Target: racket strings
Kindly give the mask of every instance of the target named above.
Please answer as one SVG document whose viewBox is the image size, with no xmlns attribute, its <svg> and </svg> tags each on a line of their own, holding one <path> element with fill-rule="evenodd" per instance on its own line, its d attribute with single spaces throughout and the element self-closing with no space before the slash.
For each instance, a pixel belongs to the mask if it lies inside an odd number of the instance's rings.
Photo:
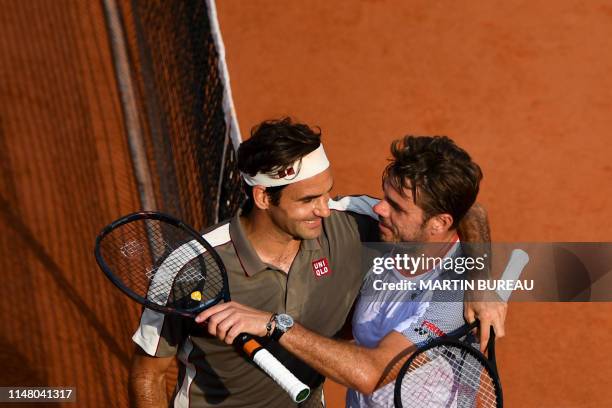
<svg viewBox="0 0 612 408">
<path fill-rule="evenodd" d="M 151 219 L 139 219 L 119 226 L 105 236 L 100 245 L 101 253 L 105 261 L 123 285 L 139 296 L 161 306 L 188 309 L 195 307 L 201 302 L 216 298 L 221 295 L 224 285 L 222 273 L 217 263 L 201 244 L 192 238 L 190 234 L 174 225 Z"/>
<path fill-rule="evenodd" d="M 419 407 L 457 407 L 461 408 L 474 407 L 497 407 L 497 401 L 495 384 L 487 371 L 479 360 L 461 348 L 449 345 L 439 345 L 415 356 L 404 376 L 401 383 L 401 398 L 402 406 L 406 408 Z"/>
</svg>

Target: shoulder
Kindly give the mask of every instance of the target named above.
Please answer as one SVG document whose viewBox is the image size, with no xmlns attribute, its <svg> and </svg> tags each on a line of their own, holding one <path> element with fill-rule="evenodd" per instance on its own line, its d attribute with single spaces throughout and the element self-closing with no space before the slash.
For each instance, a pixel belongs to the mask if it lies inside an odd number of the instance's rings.
<svg viewBox="0 0 612 408">
<path fill-rule="evenodd" d="M 330 200 L 328 204 L 331 211 L 330 216 L 324 220 L 326 232 L 333 235 L 336 231 L 341 237 L 354 236 L 363 242 L 376 241 L 378 238 L 378 217 L 373 208 L 380 200 L 366 195 L 356 195 L 337 198 Z"/>
<path fill-rule="evenodd" d="M 231 241 L 230 230 L 230 223 L 233 219 L 229 219 L 224 221 L 207 228 L 201 233 L 202 236 L 211 246 L 216 247 L 221 246 L 230 242 Z"/>
<path fill-rule="evenodd" d="M 374 212 L 373 207 L 381 200 L 367 195 L 352 195 L 350 196 L 337 197 L 329 200 L 328 205 L 332 212 L 345 213 L 351 213 L 363 215 L 378 220 L 378 215 Z"/>
</svg>

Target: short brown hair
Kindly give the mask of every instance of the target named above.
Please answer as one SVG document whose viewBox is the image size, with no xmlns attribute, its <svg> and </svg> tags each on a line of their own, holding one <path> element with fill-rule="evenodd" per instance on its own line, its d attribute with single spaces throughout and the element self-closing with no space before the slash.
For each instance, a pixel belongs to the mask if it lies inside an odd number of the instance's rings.
<svg viewBox="0 0 612 408">
<path fill-rule="evenodd" d="M 317 149 L 321 143 L 321 133 L 319 128 L 312 128 L 305 124 L 297 122 L 287 116 L 281 119 L 264 121 L 251 130 L 251 137 L 239 146 L 237 157 L 237 167 L 241 172 L 254 176 L 259 172 L 267 173 L 278 170 L 284 170 L 302 157 Z M 266 191 L 269 196 L 273 205 L 279 205 L 282 190 L 287 186 L 267 187 Z M 243 183 L 247 196 L 247 200 L 243 207 L 243 212 L 247 213 L 253 208 L 252 187 Z"/>
<path fill-rule="evenodd" d="M 438 214 L 447 213 L 453 217 L 453 224 L 451 228 L 456 228 L 460 221 L 474 203 L 479 191 L 479 184 L 483 177 L 481 169 L 471 158 L 468 153 L 459 147 L 449 138 L 445 136 L 405 136 L 404 138 L 394 141 L 391 146 L 392 159 L 386 168 L 383 175 L 383 183 L 387 182 L 402 195 L 405 196 L 404 189 L 410 185 L 414 202 L 418 206 L 424 211 L 426 220 Z"/>
</svg>

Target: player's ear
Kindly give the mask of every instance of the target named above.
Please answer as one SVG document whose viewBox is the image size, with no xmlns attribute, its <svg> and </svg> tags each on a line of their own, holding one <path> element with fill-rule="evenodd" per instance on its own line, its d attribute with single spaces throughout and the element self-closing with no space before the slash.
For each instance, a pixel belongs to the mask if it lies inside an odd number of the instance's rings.
<svg viewBox="0 0 612 408">
<path fill-rule="evenodd" d="M 442 213 L 435 216 L 430 219 L 429 224 L 431 229 L 435 234 L 444 233 L 448 231 L 452 227 L 454 219 L 451 215 L 446 213 Z"/>
<path fill-rule="evenodd" d="M 266 188 L 259 185 L 257 185 L 252 188 L 253 199 L 256 206 L 260 209 L 265 210 L 269 208 L 270 204 L 270 200 L 269 196 L 266 192 Z"/>
</svg>

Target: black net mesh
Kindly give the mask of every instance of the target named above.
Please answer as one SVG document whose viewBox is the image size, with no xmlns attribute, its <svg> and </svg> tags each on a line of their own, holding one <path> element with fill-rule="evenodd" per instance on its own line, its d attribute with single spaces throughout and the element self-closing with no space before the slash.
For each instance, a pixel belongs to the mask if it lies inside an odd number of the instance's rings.
<svg viewBox="0 0 612 408">
<path fill-rule="evenodd" d="M 228 125 L 223 107 L 224 84 L 220 76 L 219 57 L 211 31 L 206 2 L 177 0 L 168 1 L 132 0 L 128 7 L 124 7 L 124 22 L 133 72 L 139 94 L 139 107 L 143 113 L 147 154 L 155 191 L 158 210 L 172 214 L 199 229 L 231 216 L 241 204 L 242 198 L 239 174 L 235 169 L 234 148 L 228 137 Z"/>
</svg>

